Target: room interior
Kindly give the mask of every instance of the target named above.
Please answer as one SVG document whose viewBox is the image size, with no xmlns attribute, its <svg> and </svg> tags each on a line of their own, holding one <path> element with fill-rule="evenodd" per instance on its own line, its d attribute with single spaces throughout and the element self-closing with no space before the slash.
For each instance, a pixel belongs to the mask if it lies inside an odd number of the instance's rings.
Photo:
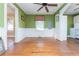
<svg viewBox="0 0 79 59">
<path fill-rule="evenodd" d="M 12 35 L 11 33 L 8 33 L 8 37 L 12 38 L 15 40 L 15 43 L 11 43 L 10 47 L 8 49 L 10 50 L 8 51 L 3 54 L 4 56 L 9 55 L 17 55 L 21 56 L 19 55 L 27 56 L 25 55 L 29 56 L 33 55 L 34 56 L 40 56 L 38 55 L 42 56 L 51 55 L 56 56 L 63 55 L 61 56 L 66 55 L 64 56 L 69 55 L 79 55 L 79 53 L 76 52 L 79 52 L 79 46 L 78 46 L 79 44 L 75 42 L 78 42 L 79 35 L 78 30 L 79 32 L 79 19 L 78 21 L 79 15 L 79 4 L 73 4 L 75 3 L 70 4 L 60 3 L 55 4 L 51 3 L 15 3 L 13 4 L 16 8 L 17 6 L 18 12 L 19 12 L 17 18 L 18 16 L 18 21 L 14 18 L 16 18 L 14 14 L 14 13 L 16 14 L 14 9 L 13 11 L 11 10 L 9 9 L 6 11 L 10 12 L 10 11 L 12 12 L 6 16 L 8 16 L 8 18 L 12 17 L 10 21 L 13 20 L 15 20 L 15 24 L 14 27 L 17 23 L 17 28 L 14 29 L 16 29 L 14 33 L 13 31 L 13 33 Z M 14 36 L 13 34 L 14 34 L 17 34 Z M 9 3 L 8 5 L 10 5 Z M 12 37 L 14 37 L 16 38 L 14 38 Z"/>
</svg>

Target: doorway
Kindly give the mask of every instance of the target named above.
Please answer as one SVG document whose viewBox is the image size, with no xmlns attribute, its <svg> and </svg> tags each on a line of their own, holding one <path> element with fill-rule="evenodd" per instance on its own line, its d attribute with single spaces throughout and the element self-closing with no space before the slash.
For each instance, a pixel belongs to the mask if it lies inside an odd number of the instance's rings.
<svg viewBox="0 0 79 59">
<path fill-rule="evenodd" d="M 7 37 L 8 41 L 7 39 L 8 43 L 8 48 L 12 48 L 14 46 L 15 38 L 15 8 L 14 8 L 9 4 L 7 4 Z"/>
</svg>

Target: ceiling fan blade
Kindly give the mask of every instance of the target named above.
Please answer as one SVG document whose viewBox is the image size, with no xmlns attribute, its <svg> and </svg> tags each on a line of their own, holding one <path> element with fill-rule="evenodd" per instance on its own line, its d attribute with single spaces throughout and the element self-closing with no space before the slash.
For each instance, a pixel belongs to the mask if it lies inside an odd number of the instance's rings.
<svg viewBox="0 0 79 59">
<path fill-rule="evenodd" d="M 37 11 L 40 11 L 43 7 L 44 6 L 40 7 Z"/>
<path fill-rule="evenodd" d="M 49 6 L 57 6 L 57 4 L 46 4 Z"/>
<path fill-rule="evenodd" d="M 47 7 L 46 6 L 45 9 L 48 13 L 49 11 Z"/>
<path fill-rule="evenodd" d="M 33 3 L 35 4 L 42 5 L 42 3 Z"/>
</svg>

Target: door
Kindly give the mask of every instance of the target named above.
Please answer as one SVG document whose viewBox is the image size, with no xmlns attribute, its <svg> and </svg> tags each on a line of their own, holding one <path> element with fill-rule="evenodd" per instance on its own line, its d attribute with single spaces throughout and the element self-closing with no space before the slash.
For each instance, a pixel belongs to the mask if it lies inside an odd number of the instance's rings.
<svg viewBox="0 0 79 59">
<path fill-rule="evenodd" d="M 15 38 L 15 8 L 14 8 L 9 4 L 7 4 L 7 34 L 8 44 L 8 48 L 10 48 L 14 46 Z"/>
</svg>

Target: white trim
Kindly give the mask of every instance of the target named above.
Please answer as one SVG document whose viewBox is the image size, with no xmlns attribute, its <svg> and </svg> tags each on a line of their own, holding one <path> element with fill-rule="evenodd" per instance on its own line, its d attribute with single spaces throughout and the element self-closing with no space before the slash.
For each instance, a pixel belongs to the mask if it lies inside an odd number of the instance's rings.
<svg viewBox="0 0 79 59">
<path fill-rule="evenodd" d="M 7 15 L 6 17 L 7 13 L 7 4 L 5 2 L 4 7 L 4 26 L 2 30 L 2 37 L 4 44 L 5 50 L 7 50 L 7 29 L 6 31 L 7 28 L 7 24 L 6 26 L 7 22 Z"/>
</svg>

